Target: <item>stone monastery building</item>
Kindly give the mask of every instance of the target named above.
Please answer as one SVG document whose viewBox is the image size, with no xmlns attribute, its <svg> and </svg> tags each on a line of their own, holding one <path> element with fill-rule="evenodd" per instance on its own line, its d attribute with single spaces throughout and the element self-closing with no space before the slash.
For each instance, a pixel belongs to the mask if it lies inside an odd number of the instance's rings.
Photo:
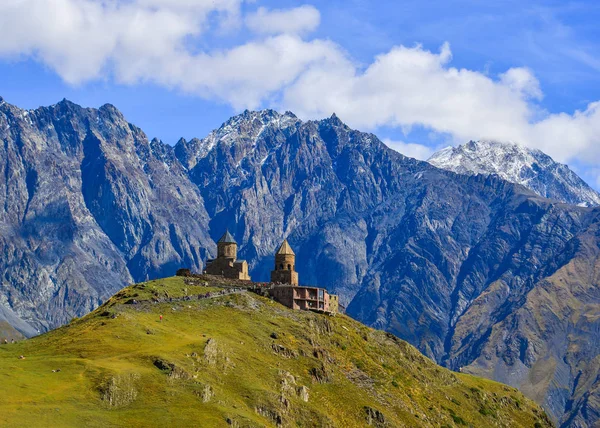
<svg viewBox="0 0 600 428">
<path fill-rule="evenodd" d="M 292 249 L 287 240 L 284 240 L 275 255 L 275 268 L 271 273 L 271 282 L 275 284 L 269 291 L 269 294 L 278 302 L 292 309 L 311 310 L 321 312 L 338 313 L 338 296 L 330 295 L 325 288 L 299 286 L 299 279 L 298 274 L 295 270 L 295 254 Z"/>
<path fill-rule="evenodd" d="M 271 273 L 271 282 L 277 284 L 288 284 L 298 286 L 299 282 L 298 274 L 295 270 L 295 255 L 287 240 L 284 240 L 275 255 L 275 268 Z"/>
<path fill-rule="evenodd" d="M 295 271 L 295 254 L 287 240 L 284 240 L 275 255 L 275 266 L 271 274 L 271 285 L 268 291 L 270 296 L 275 300 L 291 309 L 308 310 L 329 313 L 337 313 L 339 307 L 338 296 L 329 294 L 325 288 L 300 286 L 298 272 Z M 218 242 L 218 254 L 216 259 L 208 260 L 205 273 L 211 275 L 218 275 L 233 279 L 251 281 L 247 262 L 243 260 L 237 260 L 237 244 L 231 234 L 227 231 Z"/>
<path fill-rule="evenodd" d="M 218 250 L 217 259 L 208 259 L 207 264 L 205 269 L 205 273 L 211 275 L 219 275 L 231 279 L 247 280 L 250 281 L 250 277 L 248 271 L 248 263 L 244 260 L 237 260 L 237 243 L 228 230 L 224 234 L 217 243 Z"/>
</svg>

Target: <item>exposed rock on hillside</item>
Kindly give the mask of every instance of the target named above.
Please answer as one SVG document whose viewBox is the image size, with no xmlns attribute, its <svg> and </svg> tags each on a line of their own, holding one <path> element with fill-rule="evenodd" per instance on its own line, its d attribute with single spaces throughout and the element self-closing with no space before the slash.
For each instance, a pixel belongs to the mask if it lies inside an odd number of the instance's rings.
<svg viewBox="0 0 600 428">
<path fill-rule="evenodd" d="M 206 248 L 213 247 L 208 232 L 208 220 L 199 191 L 190 181 L 170 147 L 156 141 L 149 142 L 141 130 L 129 124 L 113 106 L 107 105 L 98 110 L 82 108 L 66 100 L 53 106 L 26 111 L 4 103 L 0 104 L 0 159 L 0 255 L 0 271 L 2 275 L 0 302 L 6 309 L 0 310 L 0 317 L 12 321 L 6 312 L 14 313 L 29 324 L 17 323 L 12 324 L 26 334 L 55 327 L 90 311 L 124 284 L 140 279 L 168 274 L 183 265 L 200 269 Z"/>
</svg>

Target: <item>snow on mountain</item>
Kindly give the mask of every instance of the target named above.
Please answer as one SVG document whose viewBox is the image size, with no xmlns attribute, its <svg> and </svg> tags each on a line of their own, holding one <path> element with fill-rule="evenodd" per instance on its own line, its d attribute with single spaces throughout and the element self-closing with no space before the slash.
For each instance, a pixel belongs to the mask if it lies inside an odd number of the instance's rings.
<svg viewBox="0 0 600 428">
<path fill-rule="evenodd" d="M 270 128 L 285 130 L 297 124 L 299 120 L 293 113 L 289 112 L 281 114 L 273 110 L 268 109 L 259 111 L 244 111 L 243 113 L 233 117 L 221 125 L 218 129 L 214 130 L 206 137 L 202 139 L 194 139 L 189 142 L 183 139 L 179 141 L 175 148 L 176 153 L 186 168 L 190 169 L 196 166 L 199 161 L 205 157 L 214 149 L 217 144 L 224 144 L 228 146 L 241 145 L 247 146 L 244 142 L 251 142 L 250 146 L 245 148 L 251 151 L 255 148 L 256 142 L 265 129 Z"/>
<path fill-rule="evenodd" d="M 461 174 L 474 175 L 481 174 L 488 175 L 495 174 L 508 181 L 522 185 L 542 196 L 563 202 L 583 206 L 600 206 L 600 194 L 593 189 L 566 165 L 556 162 L 549 156 L 537 149 L 530 149 L 514 143 L 510 143 L 490 141 L 470 141 L 469 143 L 456 147 L 448 147 L 436 153 L 427 161 L 438 168 L 452 171 Z"/>
</svg>

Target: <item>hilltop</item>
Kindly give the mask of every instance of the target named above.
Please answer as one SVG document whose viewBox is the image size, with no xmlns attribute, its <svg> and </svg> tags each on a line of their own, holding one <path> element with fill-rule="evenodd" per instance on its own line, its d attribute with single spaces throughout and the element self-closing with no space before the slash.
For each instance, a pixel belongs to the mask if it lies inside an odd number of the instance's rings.
<svg viewBox="0 0 600 428">
<path fill-rule="evenodd" d="M 405 426 L 444 427 L 463 426 L 541 427 L 552 426 L 541 409 L 511 387 L 439 367 L 410 345 L 390 334 L 371 329 L 343 315 L 333 317 L 309 312 L 292 311 L 270 300 L 240 288 L 241 283 L 207 276 L 192 279 L 178 277 L 141 283 L 124 289 L 92 313 L 56 330 L 23 342 L 0 346 L 0 426 L 200 426 L 305 426 L 342 427 L 363 426 L 392 427 Z"/>
</svg>

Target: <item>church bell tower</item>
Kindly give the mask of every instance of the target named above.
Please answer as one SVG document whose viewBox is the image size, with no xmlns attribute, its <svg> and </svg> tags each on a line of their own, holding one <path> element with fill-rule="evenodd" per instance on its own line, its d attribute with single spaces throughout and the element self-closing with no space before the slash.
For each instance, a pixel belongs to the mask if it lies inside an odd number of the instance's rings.
<svg viewBox="0 0 600 428">
<path fill-rule="evenodd" d="M 271 282 L 273 283 L 288 284 L 298 286 L 299 282 L 298 278 L 298 274 L 295 270 L 295 255 L 286 238 L 279 248 L 275 256 L 275 268 L 271 273 Z"/>
</svg>

